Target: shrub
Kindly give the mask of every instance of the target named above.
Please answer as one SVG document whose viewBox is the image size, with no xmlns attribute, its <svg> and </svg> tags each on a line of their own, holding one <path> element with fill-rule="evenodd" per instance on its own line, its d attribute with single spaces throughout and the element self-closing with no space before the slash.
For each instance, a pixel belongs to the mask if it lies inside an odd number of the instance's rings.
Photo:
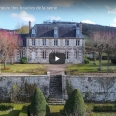
<svg viewBox="0 0 116 116">
<path fill-rule="evenodd" d="M 84 58 L 84 63 L 87 64 L 91 63 L 90 62 L 90 60 L 86 58 L 85 60 Z"/>
<path fill-rule="evenodd" d="M 112 58 L 111 61 L 111 63 L 116 64 L 116 58 Z"/>
<path fill-rule="evenodd" d="M 14 106 L 8 105 L 1 104 L 0 107 L 0 111 L 4 111 L 13 109 L 13 107 Z"/>
<path fill-rule="evenodd" d="M 27 62 L 27 58 L 26 57 L 22 57 L 20 61 L 22 64 L 26 64 Z"/>
<path fill-rule="evenodd" d="M 115 105 L 110 104 L 108 105 L 94 105 L 93 110 L 95 112 L 109 112 L 116 111 Z"/>
<path fill-rule="evenodd" d="M 30 105 L 30 116 L 45 116 L 47 113 L 48 109 L 49 109 L 45 98 L 43 94 L 39 88 L 36 88 L 34 94 L 32 101 Z"/>
<path fill-rule="evenodd" d="M 83 98 L 79 90 L 77 89 L 75 89 L 69 97 L 67 101 L 66 102 L 65 106 L 64 107 L 64 112 L 67 114 L 65 115 L 78 116 L 85 116 L 86 114 L 86 109 Z"/>
</svg>

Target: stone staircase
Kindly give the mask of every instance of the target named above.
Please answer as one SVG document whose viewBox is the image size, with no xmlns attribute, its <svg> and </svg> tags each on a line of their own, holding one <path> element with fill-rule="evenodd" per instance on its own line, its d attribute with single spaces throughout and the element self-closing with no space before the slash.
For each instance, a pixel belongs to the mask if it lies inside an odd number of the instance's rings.
<svg viewBox="0 0 116 116">
<path fill-rule="evenodd" d="M 48 103 L 51 104 L 64 104 L 65 102 L 63 98 L 62 100 L 62 76 L 61 75 L 57 75 L 55 76 L 51 76 L 50 79 L 50 91 L 49 89 L 50 93 L 48 100 Z"/>
</svg>

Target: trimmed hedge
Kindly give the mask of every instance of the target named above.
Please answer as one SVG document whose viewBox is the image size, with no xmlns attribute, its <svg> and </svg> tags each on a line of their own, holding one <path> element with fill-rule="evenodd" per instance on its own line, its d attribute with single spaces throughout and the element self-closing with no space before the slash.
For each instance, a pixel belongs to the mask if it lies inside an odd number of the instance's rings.
<svg viewBox="0 0 116 116">
<path fill-rule="evenodd" d="M 115 112 L 116 110 L 116 105 L 111 104 L 107 105 L 109 104 L 105 105 L 106 104 L 102 105 L 104 104 L 100 105 L 94 105 L 93 110 L 95 112 Z"/>
<path fill-rule="evenodd" d="M 7 105 L 1 104 L 0 107 L 0 111 L 5 111 L 13 109 L 13 106 L 11 105 Z"/>
</svg>

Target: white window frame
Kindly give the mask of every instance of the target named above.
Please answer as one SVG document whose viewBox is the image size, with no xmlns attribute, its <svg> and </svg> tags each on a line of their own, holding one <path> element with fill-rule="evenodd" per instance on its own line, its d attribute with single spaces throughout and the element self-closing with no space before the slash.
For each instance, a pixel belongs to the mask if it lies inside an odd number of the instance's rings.
<svg viewBox="0 0 116 116">
<path fill-rule="evenodd" d="M 43 46 L 46 46 L 46 39 L 42 39 Z"/>
<path fill-rule="evenodd" d="M 46 59 L 46 51 L 43 51 L 42 54 L 42 58 L 45 59 Z"/>
</svg>

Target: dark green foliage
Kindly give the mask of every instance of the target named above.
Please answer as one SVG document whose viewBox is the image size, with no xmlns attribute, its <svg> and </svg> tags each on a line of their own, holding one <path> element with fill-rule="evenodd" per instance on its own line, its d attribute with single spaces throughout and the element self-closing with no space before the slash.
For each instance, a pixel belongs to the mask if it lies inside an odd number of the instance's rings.
<svg viewBox="0 0 116 116">
<path fill-rule="evenodd" d="M 116 64 L 116 58 L 112 58 L 111 61 L 111 63 Z"/>
<path fill-rule="evenodd" d="M 67 101 L 66 102 L 65 107 L 64 105 L 64 110 L 66 114 L 66 115 L 71 116 L 85 116 L 86 114 L 86 110 L 83 98 L 79 90 L 77 89 L 75 89 L 69 97 Z"/>
<path fill-rule="evenodd" d="M 0 111 L 4 111 L 8 110 L 13 109 L 13 106 L 11 105 L 5 105 L 1 104 L 0 107 Z"/>
<path fill-rule="evenodd" d="M 104 105 L 106 104 L 102 105 L 104 104 L 100 105 L 94 105 L 93 110 L 95 112 L 112 112 L 116 111 L 116 108 L 114 104 Z"/>
<path fill-rule="evenodd" d="M 87 64 L 91 63 L 90 62 L 90 60 L 88 59 L 84 59 L 84 63 Z"/>
<path fill-rule="evenodd" d="M 73 89 L 71 85 L 68 81 L 67 79 L 66 82 L 66 87 L 68 96 L 70 96 L 73 91 Z"/>
<path fill-rule="evenodd" d="M 27 58 L 26 57 L 22 57 L 20 61 L 22 64 L 27 64 Z"/>
<path fill-rule="evenodd" d="M 90 61 L 85 54 L 84 58 L 84 62 L 85 64 L 89 64 L 90 62 Z"/>
<path fill-rule="evenodd" d="M 43 94 L 39 88 L 36 88 L 34 94 L 30 107 L 30 115 L 33 116 L 45 116 L 47 111 L 48 111 L 48 106 L 45 98 Z"/>
</svg>

